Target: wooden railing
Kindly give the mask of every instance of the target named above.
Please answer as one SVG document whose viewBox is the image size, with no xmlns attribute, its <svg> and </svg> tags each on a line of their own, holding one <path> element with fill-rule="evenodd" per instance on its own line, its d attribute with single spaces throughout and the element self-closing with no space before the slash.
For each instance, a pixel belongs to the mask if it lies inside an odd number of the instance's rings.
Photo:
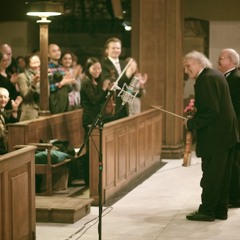
<svg viewBox="0 0 240 240">
<path fill-rule="evenodd" d="M 160 165 L 160 161 L 162 141 L 162 116 L 160 111 L 156 110 L 149 110 L 133 117 L 124 118 L 104 125 L 102 133 L 102 166 L 99 166 L 99 130 L 97 129 L 93 130 L 90 142 L 90 197 L 95 199 L 93 204 L 97 205 L 99 201 L 98 185 L 99 181 L 99 167 L 103 167 L 102 174 L 102 198 L 103 204 L 106 203 L 116 196 L 122 191 L 130 186 L 135 184 L 140 178 L 142 178 L 151 171 L 156 169 Z"/>
<path fill-rule="evenodd" d="M 24 148 L 1 156 L 0 157 L 0 227 L 0 240 L 20 240 L 24 239 L 35 240 L 35 221 L 36 216 L 35 205 L 35 181 L 34 156 L 36 147 L 32 146 L 28 146 Z"/>
</svg>

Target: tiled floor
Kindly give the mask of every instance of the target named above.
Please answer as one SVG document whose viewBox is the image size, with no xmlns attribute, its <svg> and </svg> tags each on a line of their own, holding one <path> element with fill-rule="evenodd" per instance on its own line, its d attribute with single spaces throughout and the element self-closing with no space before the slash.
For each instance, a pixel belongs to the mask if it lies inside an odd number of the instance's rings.
<svg viewBox="0 0 240 240">
<path fill-rule="evenodd" d="M 193 157 L 191 166 L 187 167 L 182 167 L 182 160 L 163 160 L 166 164 L 149 178 L 110 207 L 103 209 L 103 213 L 100 219 L 102 223 L 100 227 L 101 233 L 98 232 L 99 223 L 98 225 L 99 216 L 97 207 L 91 207 L 91 213 L 79 221 L 74 224 L 68 224 L 38 223 L 36 228 L 37 240 L 95 240 L 99 239 L 106 240 L 203 240 L 238 240 L 240 232 L 240 209 L 229 209 L 229 217 L 227 221 L 216 220 L 213 222 L 194 222 L 186 220 L 185 215 L 197 209 L 200 202 L 201 189 L 199 185 L 201 174 L 201 170 L 200 159 Z"/>
</svg>

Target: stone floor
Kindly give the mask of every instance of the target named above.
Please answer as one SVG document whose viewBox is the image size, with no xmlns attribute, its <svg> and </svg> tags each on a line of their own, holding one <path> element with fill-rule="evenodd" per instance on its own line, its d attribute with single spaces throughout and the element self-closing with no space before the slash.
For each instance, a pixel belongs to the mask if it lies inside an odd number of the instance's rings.
<svg viewBox="0 0 240 240">
<path fill-rule="evenodd" d="M 99 211 L 98 207 L 91 207 L 91 213 L 73 224 L 41 223 L 37 223 L 36 230 L 37 240 L 95 240 L 99 239 L 108 240 L 201 240 L 235 240 L 239 239 L 239 229 L 240 209 L 229 209 L 229 218 L 225 221 L 217 220 L 213 222 L 193 222 L 186 220 L 185 215 L 197 209 L 200 202 L 201 189 L 199 183 L 201 176 L 201 167 L 200 160 L 193 155 L 191 167 L 182 167 L 182 160 L 161 160 L 166 163 L 164 166 L 142 183 L 109 207 L 103 207 L 103 213 L 99 215 Z M 101 223 L 99 226 L 99 219 Z"/>
</svg>

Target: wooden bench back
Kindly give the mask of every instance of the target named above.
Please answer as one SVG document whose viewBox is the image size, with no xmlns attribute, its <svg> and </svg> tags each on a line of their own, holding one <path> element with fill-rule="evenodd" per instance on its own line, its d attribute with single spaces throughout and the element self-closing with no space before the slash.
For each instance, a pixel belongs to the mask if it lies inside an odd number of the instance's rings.
<svg viewBox="0 0 240 240">
<path fill-rule="evenodd" d="M 42 116 L 34 120 L 24 121 L 8 125 L 8 147 L 9 151 L 14 150 L 15 145 L 32 143 L 36 143 L 40 141 L 40 139 L 47 141 L 54 139 L 68 140 L 71 145 L 75 148 L 79 148 L 82 144 L 84 139 L 84 130 L 82 127 L 82 109 L 78 109 L 80 110 L 76 110 L 64 113 L 47 116 Z"/>
<path fill-rule="evenodd" d="M 0 187 L 1 191 L 0 198 L 0 210 L 1 214 L 0 219 L 0 239 L 8 240 L 13 239 L 19 240 L 24 239 L 35 240 L 36 224 L 35 194 L 34 155 L 36 147 L 28 146 L 26 148 L 17 150 L 0 156 L 0 164 L 1 174 Z"/>
</svg>

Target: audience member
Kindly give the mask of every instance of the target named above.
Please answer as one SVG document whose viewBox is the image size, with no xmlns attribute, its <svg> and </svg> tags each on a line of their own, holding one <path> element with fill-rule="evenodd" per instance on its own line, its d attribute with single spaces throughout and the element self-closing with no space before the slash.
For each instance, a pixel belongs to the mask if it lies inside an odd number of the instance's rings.
<svg viewBox="0 0 240 240">
<path fill-rule="evenodd" d="M 18 65 L 17 62 L 13 56 L 12 49 L 10 45 L 6 44 L 2 44 L 1 47 L 1 51 L 2 53 L 7 55 L 8 59 L 8 66 L 6 70 L 7 74 L 9 74 L 11 76 L 14 74 L 20 73 L 20 70 Z"/>
<path fill-rule="evenodd" d="M 12 110 L 11 111 L 7 111 L 5 108 L 6 105 L 10 99 L 9 98 L 9 93 L 7 89 L 5 88 L 0 87 L 0 155 L 4 154 L 8 152 L 8 147 L 7 142 L 8 144 L 7 137 L 7 123 L 13 123 L 18 122 L 18 108 L 21 102 L 20 99 L 15 100 L 17 101 L 11 100 L 12 108 Z"/>
<path fill-rule="evenodd" d="M 81 79 L 82 74 L 83 70 L 82 66 L 80 66 L 82 65 L 78 63 L 78 58 L 73 52 L 72 55 L 73 59 L 72 64 L 72 66 L 74 70 L 76 79 Z"/>
<path fill-rule="evenodd" d="M 118 81 L 118 85 L 121 89 L 123 87 L 124 83 L 129 84 L 130 82 L 130 74 L 126 71 L 125 71 L 120 79 L 118 79 L 122 71 L 125 67 L 126 66 L 126 62 L 122 60 L 119 59 L 121 52 L 122 44 L 120 39 L 116 38 L 111 38 L 106 41 L 105 46 L 105 53 L 106 57 L 103 60 L 101 64 L 102 64 L 102 79 L 103 81 L 107 79 L 111 81 L 112 85 L 117 79 Z M 121 98 L 116 95 L 118 95 L 120 91 L 116 90 L 114 95 L 112 99 L 110 99 L 109 103 L 106 107 L 105 115 L 112 115 L 112 117 L 108 119 L 110 119 L 114 120 L 115 119 L 119 119 L 128 116 L 128 109 L 127 105 L 128 104 L 122 105 L 122 100 Z"/>
<path fill-rule="evenodd" d="M 132 116 L 137 114 L 141 112 L 141 99 L 140 99 L 145 93 L 145 92 L 144 84 L 147 82 L 148 76 L 145 72 L 145 74 L 141 74 L 138 70 L 138 65 L 135 59 L 130 58 L 127 58 L 126 61 L 127 63 L 132 59 L 132 60 L 127 70 L 131 76 L 131 82 L 133 78 L 135 78 L 137 79 L 137 83 L 135 87 L 134 85 L 134 90 L 138 92 L 135 99 L 130 103 L 128 104 L 129 108 L 129 116 Z M 130 84 L 131 86 L 131 83 Z"/>
<path fill-rule="evenodd" d="M 65 73 L 65 78 L 74 79 L 74 80 L 71 85 L 71 91 L 69 91 L 68 96 L 69 102 L 69 106 L 68 110 L 80 109 L 80 80 L 77 76 L 75 70 L 74 72 L 73 63 L 73 57 L 71 52 L 65 52 L 64 54 L 63 52 L 61 59 L 61 63 Z"/>
<path fill-rule="evenodd" d="M 197 51 L 193 51 L 185 55 L 183 63 L 185 72 L 188 74 L 190 79 L 195 79 L 195 103 L 196 111 L 192 118 L 188 118 L 185 122 L 186 128 L 191 131 L 197 130 L 196 149 L 196 153 L 197 157 L 201 157 L 202 163 L 202 176 L 200 184 L 202 188 L 201 198 L 202 202 L 196 212 L 191 213 L 186 216 L 187 220 L 202 221 L 214 221 L 215 219 L 226 220 L 228 217 L 228 201 L 232 162 L 233 160 L 233 150 L 239 140 L 239 132 L 237 120 L 232 103 L 228 86 L 223 74 L 216 70 L 212 69 L 212 64 L 205 55 Z"/>
<path fill-rule="evenodd" d="M 81 89 L 81 81 L 83 73 L 83 69 L 82 65 L 78 62 L 78 59 L 77 54 L 76 56 L 73 52 L 73 62 L 72 66 L 74 70 L 75 77 L 79 85 L 79 89 Z M 81 98 L 81 94 L 80 97 Z M 80 100 L 81 103 L 81 99 Z"/>
<path fill-rule="evenodd" d="M 6 54 L 2 54 L 0 51 L 0 87 L 3 87 L 7 89 L 10 95 L 11 96 L 9 96 L 11 100 L 16 100 L 19 96 L 20 95 L 19 92 L 15 78 L 17 78 L 18 74 L 16 75 L 11 75 L 7 73 L 8 60 L 8 56 Z M 10 100 L 7 104 L 6 109 L 11 109 L 12 106 Z M 13 81 L 14 83 L 11 82 Z"/>
<path fill-rule="evenodd" d="M 18 75 L 18 83 L 20 91 L 20 93 L 23 99 L 23 101 L 21 105 L 21 112 L 20 121 L 35 119 L 38 117 L 39 108 L 40 94 L 40 59 L 38 55 L 34 54 L 31 54 L 27 59 L 27 66 L 26 70 Z"/>
<path fill-rule="evenodd" d="M 22 56 L 18 56 L 16 59 L 18 65 L 20 70 L 20 72 L 24 72 L 24 71 L 26 68 L 27 63 L 26 62 L 26 57 Z"/>
<path fill-rule="evenodd" d="M 92 124 L 100 112 L 101 110 L 102 104 L 105 102 L 107 93 L 108 93 L 108 89 L 110 82 L 110 80 L 104 80 L 101 84 L 101 80 L 100 75 L 102 71 L 101 64 L 99 60 L 96 58 L 92 57 L 88 59 L 87 58 L 86 64 L 84 70 L 84 75 L 83 75 L 81 91 L 80 90 L 82 106 L 83 110 L 82 123 L 85 130 L 85 136 L 88 132 L 88 126 Z"/>
<path fill-rule="evenodd" d="M 97 118 L 100 113 L 102 109 L 102 104 L 105 102 L 108 91 L 109 83 L 110 85 L 110 80 L 106 80 L 102 82 L 101 81 L 100 75 L 102 71 L 101 64 L 97 58 L 92 57 L 88 58 L 85 65 L 83 78 L 80 92 L 83 111 L 82 119 L 82 123 L 85 133 L 85 139 L 86 141 L 89 130 L 89 125 L 92 125 Z M 87 140 L 86 145 L 87 152 L 84 158 L 83 164 L 84 166 L 84 179 L 86 184 L 88 184 L 89 176 L 88 178 L 89 166 L 89 153 L 88 142 Z"/>
<path fill-rule="evenodd" d="M 74 78 L 70 78 L 66 76 L 64 70 L 59 61 L 60 61 L 61 55 L 61 51 L 58 45 L 56 44 L 50 44 L 49 47 L 48 51 L 49 57 L 49 65 L 48 63 L 49 77 L 50 92 L 49 103 L 49 108 L 51 113 L 54 114 L 60 113 L 68 111 L 69 102 L 68 99 L 68 95 L 71 85 L 75 80 Z"/>
<path fill-rule="evenodd" d="M 218 60 L 218 69 L 225 75 L 229 88 L 233 105 L 238 121 L 240 127 L 240 71 L 238 70 L 239 62 L 239 55 L 234 49 L 226 48 L 221 51 Z M 234 158 L 232 168 L 230 188 L 229 203 L 229 207 L 233 208 L 236 207 L 240 208 L 240 142 L 235 148 Z"/>
</svg>

